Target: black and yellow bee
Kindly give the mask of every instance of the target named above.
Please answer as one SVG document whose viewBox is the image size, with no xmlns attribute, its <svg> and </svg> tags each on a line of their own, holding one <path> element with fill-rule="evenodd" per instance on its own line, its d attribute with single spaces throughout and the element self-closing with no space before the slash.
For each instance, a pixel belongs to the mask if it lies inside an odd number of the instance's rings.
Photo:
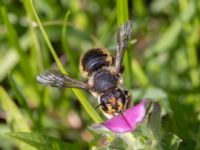
<svg viewBox="0 0 200 150">
<path fill-rule="evenodd" d="M 125 50 L 128 44 L 128 40 L 131 36 L 132 30 L 131 22 L 129 21 L 121 26 L 118 32 L 117 37 L 117 52 L 115 57 L 112 57 L 107 49 L 98 48 L 94 48 L 89 50 L 81 57 L 80 62 L 80 70 L 84 76 L 88 79 L 88 82 L 86 83 L 78 81 L 68 76 L 64 75 L 59 72 L 55 71 L 49 71 L 36 77 L 41 84 L 48 86 L 63 88 L 75 88 L 84 89 L 90 91 L 98 100 L 100 109 L 102 110 L 107 117 L 111 117 L 120 113 L 121 113 L 127 109 L 129 105 L 131 100 L 131 96 L 128 91 L 124 90 L 122 87 L 123 82 L 122 75 L 124 68 L 122 65 L 122 62 Z"/>
</svg>

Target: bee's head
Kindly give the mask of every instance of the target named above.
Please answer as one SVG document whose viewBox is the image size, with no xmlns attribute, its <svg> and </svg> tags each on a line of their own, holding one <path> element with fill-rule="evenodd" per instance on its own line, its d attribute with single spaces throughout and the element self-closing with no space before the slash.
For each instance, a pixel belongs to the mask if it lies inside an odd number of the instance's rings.
<svg viewBox="0 0 200 150">
<path fill-rule="evenodd" d="M 116 88 L 111 90 L 110 90 L 106 92 L 99 96 L 100 107 L 101 109 L 107 117 L 111 117 L 120 113 L 121 113 L 128 108 L 129 103 L 130 105 L 131 96 L 129 92 L 121 90 L 122 89 Z"/>
</svg>

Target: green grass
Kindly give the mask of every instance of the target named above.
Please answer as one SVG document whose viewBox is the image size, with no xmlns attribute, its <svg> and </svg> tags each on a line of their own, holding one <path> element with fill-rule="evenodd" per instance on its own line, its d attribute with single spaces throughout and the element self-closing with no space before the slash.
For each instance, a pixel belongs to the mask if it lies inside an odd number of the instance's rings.
<svg viewBox="0 0 200 150">
<path fill-rule="evenodd" d="M 58 66 L 58 67 L 62 74 L 67 75 L 69 74 L 65 71 L 65 70 L 55 51 L 45 31 L 43 26 L 42 25 L 42 24 L 34 8 L 32 1 L 29 2 L 32 2 L 28 5 L 31 5 L 31 8 L 38 24 L 44 38 L 54 59 L 55 59 L 55 61 Z M 78 98 L 80 102 L 87 112 L 92 119 L 97 123 L 103 122 L 102 121 L 102 120 L 98 115 L 92 106 L 90 105 L 85 97 L 80 90 L 74 89 L 73 90 L 75 94 Z"/>
<path fill-rule="evenodd" d="M 0 10 L 0 80 L 1 84 L 0 91 L 0 149 L 10 150 L 14 148 L 25 149 L 31 145 L 36 149 L 45 147 L 49 144 L 49 149 L 61 149 L 67 145 L 72 149 L 80 145 L 82 149 L 86 149 L 104 145 L 111 148 L 116 145 L 123 148 L 139 147 L 157 149 L 161 148 L 166 149 L 200 149 L 200 127 L 200 96 L 199 92 L 200 86 L 200 67 L 199 58 L 200 38 L 199 34 L 200 26 L 200 2 L 187 0 L 172 1 L 172 0 L 165 1 L 153 0 L 148 2 L 143 0 L 137 1 L 120 0 L 112 1 L 101 0 L 93 1 L 54 1 L 26 0 L 22 1 L 2 0 Z M 97 47 L 108 48 L 114 56 L 116 51 L 116 34 L 119 27 L 129 19 L 133 25 L 133 34 L 125 54 L 123 62 L 125 67 L 123 87 L 132 93 L 134 103 L 146 98 L 150 98 L 159 101 L 161 108 L 162 124 L 156 124 L 159 119 L 159 115 L 152 119 L 156 127 L 161 126 L 162 135 L 159 129 L 157 133 L 152 132 L 154 127 L 146 128 L 145 123 L 140 126 L 136 132 L 120 136 L 103 132 L 91 131 L 90 125 L 101 122 L 106 119 L 100 110 L 95 108 L 98 104 L 97 100 L 88 92 L 75 89 L 61 89 L 45 87 L 36 82 L 36 76 L 46 70 L 57 69 L 64 74 L 85 82 L 79 71 L 79 59 L 84 52 L 91 48 Z M 150 139 L 152 146 L 143 144 Z M 107 141 L 109 145 L 103 144 L 102 141 Z M 124 140 L 128 141 L 127 146 Z"/>
</svg>

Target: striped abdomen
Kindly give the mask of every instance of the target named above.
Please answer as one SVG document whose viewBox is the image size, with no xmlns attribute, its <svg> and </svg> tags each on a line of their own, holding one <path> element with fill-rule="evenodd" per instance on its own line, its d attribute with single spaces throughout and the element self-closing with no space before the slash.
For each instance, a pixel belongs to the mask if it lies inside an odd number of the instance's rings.
<svg viewBox="0 0 200 150">
<path fill-rule="evenodd" d="M 112 62 L 112 58 L 109 53 L 106 49 L 102 49 L 98 48 L 96 49 L 92 49 L 86 52 L 83 56 L 80 61 L 80 68 L 83 73 L 87 76 L 92 74 L 94 72 L 100 69 L 105 66 L 110 66 Z"/>
</svg>

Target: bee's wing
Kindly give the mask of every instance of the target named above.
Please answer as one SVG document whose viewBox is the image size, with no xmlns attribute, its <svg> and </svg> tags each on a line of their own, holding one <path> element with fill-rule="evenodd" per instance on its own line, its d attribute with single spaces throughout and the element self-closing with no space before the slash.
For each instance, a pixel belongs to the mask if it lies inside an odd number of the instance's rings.
<svg viewBox="0 0 200 150">
<path fill-rule="evenodd" d="M 124 53 L 125 50 L 128 45 L 128 41 L 132 33 L 132 25 L 130 21 L 127 22 L 121 26 L 117 34 L 117 52 L 115 60 L 115 65 L 117 72 L 118 73 L 119 73 L 121 65 L 123 59 Z"/>
<path fill-rule="evenodd" d="M 88 85 L 85 83 L 81 82 L 69 77 L 64 75 L 57 71 L 49 71 L 43 74 L 38 75 L 37 77 L 37 81 L 42 84 L 48 86 L 63 88 L 77 88 L 89 90 L 90 89 Z"/>
</svg>

